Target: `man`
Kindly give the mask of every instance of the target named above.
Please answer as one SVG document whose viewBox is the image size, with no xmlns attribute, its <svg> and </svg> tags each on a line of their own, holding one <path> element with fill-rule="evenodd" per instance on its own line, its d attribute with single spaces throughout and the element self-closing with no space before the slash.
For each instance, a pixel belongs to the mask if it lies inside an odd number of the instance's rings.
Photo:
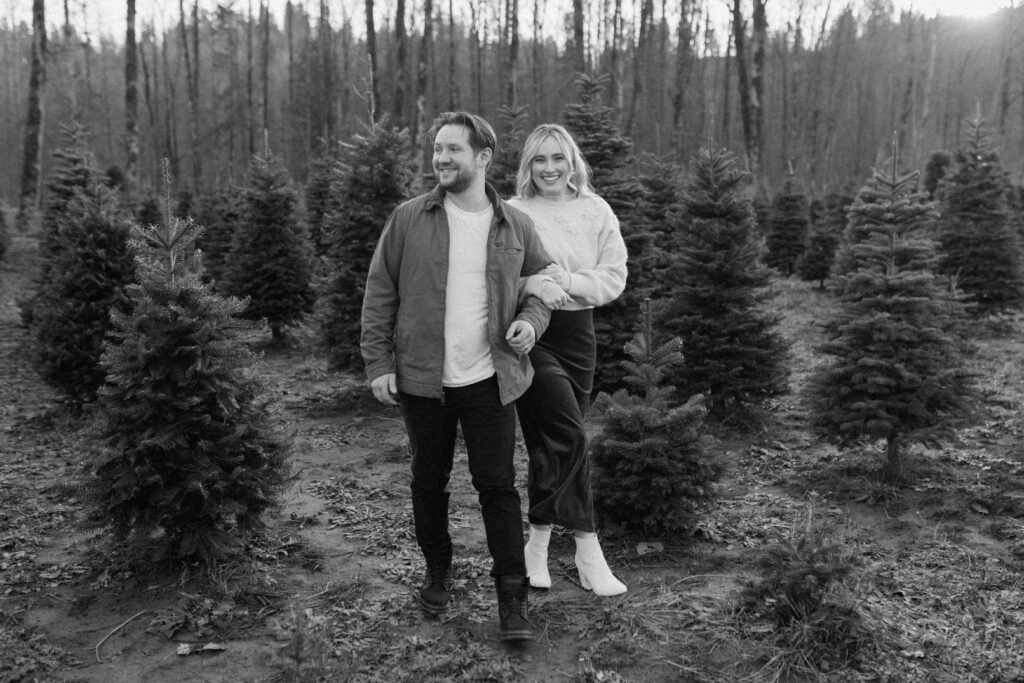
<svg viewBox="0 0 1024 683">
<path fill-rule="evenodd" d="M 527 354 L 550 320 L 550 311 L 536 298 L 527 298 L 517 314 L 519 280 L 551 263 L 528 217 L 505 204 L 484 180 L 497 143 L 492 127 L 479 116 L 463 112 L 443 112 L 430 130 L 434 137 L 433 167 L 439 183 L 432 191 L 401 204 L 388 219 L 371 262 L 363 304 L 361 347 L 370 386 L 378 402 L 401 405 L 413 455 L 411 487 L 416 538 L 427 562 L 427 579 L 416 598 L 427 614 L 439 615 L 449 603 L 452 544 L 448 526 L 449 482 L 458 425 L 462 427 L 473 485 L 478 493 L 498 597 L 501 640 L 532 640 L 534 630 L 527 617 L 527 583 L 524 559 L 521 508 L 514 473 L 515 401 L 528 387 L 533 373 Z"/>
</svg>

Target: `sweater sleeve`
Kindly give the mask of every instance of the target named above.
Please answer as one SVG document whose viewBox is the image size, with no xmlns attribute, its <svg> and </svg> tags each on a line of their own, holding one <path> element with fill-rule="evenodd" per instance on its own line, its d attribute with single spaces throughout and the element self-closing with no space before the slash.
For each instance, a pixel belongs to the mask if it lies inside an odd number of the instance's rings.
<svg viewBox="0 0 1024 683">
<path fill-rule="evenodd" d="M 620 230 L 619 221 L 610 208 L 604 203 L 604 216 L 598 237 L 599 243 L 599 254 L 597 262 L 593 267 L 572 271 L 568 293 L 575 301 L 583 305 L 596 307 L 604 305 L 616 299 L 624 290 L 627 277 L 627 250 Z"/>
</svg>

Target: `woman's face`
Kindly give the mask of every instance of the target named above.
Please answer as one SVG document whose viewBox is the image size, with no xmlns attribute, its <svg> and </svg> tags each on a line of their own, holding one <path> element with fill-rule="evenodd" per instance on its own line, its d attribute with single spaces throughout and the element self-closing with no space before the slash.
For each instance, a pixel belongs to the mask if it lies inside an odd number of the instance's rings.
<svg viewBox="0 0 1024 683">
<path fill-rule="evenodd" d="M 543 196 L 558 196 L 570 194 L 568 184 L 572 170 L 570 161 L 567 157 L 554 137 L 549 135 L 541 143 L 536 153 L 531 160 L 531 178 L 539 194 Z"/>
</svg>

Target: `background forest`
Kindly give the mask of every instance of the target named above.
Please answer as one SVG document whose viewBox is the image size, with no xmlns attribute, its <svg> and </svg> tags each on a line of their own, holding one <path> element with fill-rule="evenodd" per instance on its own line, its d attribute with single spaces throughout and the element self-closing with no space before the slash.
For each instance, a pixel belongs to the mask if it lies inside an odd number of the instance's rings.
<svg viewBox="0 0 1024 683">
<path fill-rule="evenodd" d="M 27 148 L 43 169 L 35 174 L 29 164 L 9 163 L 0 168 L 0 197 L 16 206 L 22 193 L 34 202 L 60 141 L 59 126 L 75 119 L 90 133 L 88 144 L 103 168 L 115 166 L 146 188 L 158 187 L 160 159 L 168 158 L 183 190 L 206 189 L 243 178 L 250 158 L 268 144 L 297 182 L 306 183 L 313 161 L 335 142 L 348 140 L 371 114 L 409 130 L 415 142 L 437 111 L 456 107 L 478 111 L 497 124 L 500 107 L 523 113 L 524 126 L 557 119 L 574 96 L 573 79 L 579 71 L 607 78 L 603 100 L 636 151 L 683 164 L 704 146 L 731 148 L 766 189 L 778 190 L 790 163 L 814 197 L 863 180 L 888 151 L 895 130 L 908 165 L 920 169 L 933 151 L 956 148 L 964 120 L 981 113 L 993 127 L 1006 166 L 1016 182 L 1024 170 L 1024 48 L 1019 38 L 1024 8 L 1006 9 L 980 21 L 896 12 L 887 0 L 846 3 L 829 0 L 603 0 L 408 0 L 287 3 L 270 11 L 266 2 L 182 3 L 161 9 L 159 28 L 152 7 L 127 0 L 135 29 L 112 27 L 105 36 L 79 34 L 73 17 L 85 10 L 71 2 L 35 0 L 36 22 L 47 34 L 36 45 L 38 75 L 33 77 L 33 25 L 0 18 L 0 143 L 13 161 Z M 34 86 L 40 91 L 39 131 L 29 101 Z"/>
</svg>

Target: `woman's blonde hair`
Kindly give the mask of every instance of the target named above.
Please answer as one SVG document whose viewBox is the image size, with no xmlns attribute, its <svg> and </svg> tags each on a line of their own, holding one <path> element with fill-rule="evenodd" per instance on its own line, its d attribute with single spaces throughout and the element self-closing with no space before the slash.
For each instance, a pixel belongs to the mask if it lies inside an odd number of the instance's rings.
<svg viewBox="0 0 1024 683">
<path fill-rule="evenodd" d="M 569 188 L 580 195 L 595 195 L 590 180 L 591 171 L 572 135 L 562 126 L 558 124 L 549 123 L 537 126 L 526 139 L 523 148 L 516 180 L 516 195 L 522 198 L 537 196 L 537 189 L 532 180 L 531 168 L 533 159 L 545 139 L 550 137 L 554 139 L 570 163 Z"/>
</svg>

